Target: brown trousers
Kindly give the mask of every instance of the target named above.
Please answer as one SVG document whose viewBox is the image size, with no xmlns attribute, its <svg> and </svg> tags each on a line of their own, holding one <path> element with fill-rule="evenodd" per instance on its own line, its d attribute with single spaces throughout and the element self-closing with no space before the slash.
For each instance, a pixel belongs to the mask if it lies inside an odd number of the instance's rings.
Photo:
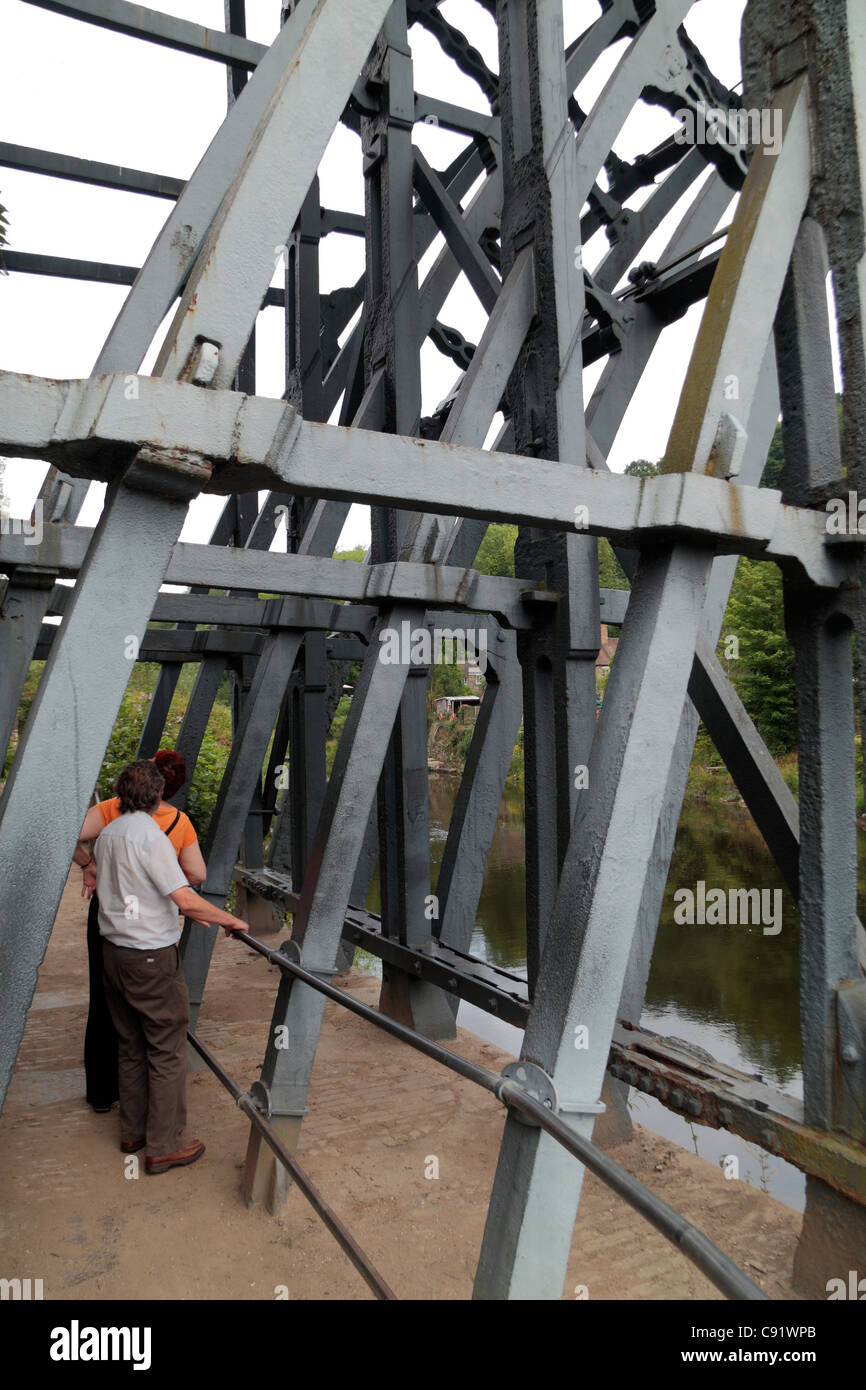
<svg viewBox="0 0 866 1390">
<path fill-rule="evenodd" d="M 186 1036 L 189 1020 L 189 998 L 177 945 L 152 950 L 119 947 L 103 939 L 104 975 L 108 1008 L 118 1036 L 118 1069 L 121 1142 L 137 1143 L 145 1138 L 148 1157 L 159 1157 L 174 1153 L 183 1146 L 186 1121 Z"/>
</svg>

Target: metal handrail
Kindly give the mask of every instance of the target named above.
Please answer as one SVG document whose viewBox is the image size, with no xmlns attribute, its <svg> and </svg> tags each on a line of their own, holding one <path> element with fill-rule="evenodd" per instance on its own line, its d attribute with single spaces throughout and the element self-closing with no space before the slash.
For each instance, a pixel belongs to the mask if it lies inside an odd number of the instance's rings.
<svg viewBox="0 0 866 1390">
<path fill-rule="evenodd" d="M 211 1069 L 259 1131 L 266 1142 L 289 1172 L 298 1186 L 364 1279 L 380 1300 L 396 1300 L 396 1296 L 308 1177 L 289 1152 L 248 1095 L 241 1090 L 207 1047 L 189 1030 L 187 1036 L 189 1042 Z"/>
<path fill-rule="evenodd" d="M 283 971 L 428 1056 L 495 1095 L 500 1102 L 524 1113 L 633 1207 L 705 1274 L 726 1296 L 734 1300 L 767 1301 L 769 1296 L 700 1230 L 599 1149 L 597 1145 L 576 1133 L 569 1125 L 512 1080 L 469 1061 L 409 1027 L 381 1013 L 307 971 L 279 951 L 274 951 L 248 932 L 231 931 L 234 936 Z"/>
</svg>

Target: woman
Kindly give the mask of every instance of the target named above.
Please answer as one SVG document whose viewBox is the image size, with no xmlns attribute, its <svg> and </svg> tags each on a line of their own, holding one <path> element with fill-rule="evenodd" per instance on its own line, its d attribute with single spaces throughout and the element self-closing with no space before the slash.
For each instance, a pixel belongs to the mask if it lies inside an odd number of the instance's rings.
<svg viewBox="0 0 866 1390">
<path fill-rule="evenodd" d="M 117 1035 L 108 1010 L 103 979 L 103 942 L 98 923 L 98 902 L 95 891 L 96 876 L 92 858 L 83 863 L 81 856 L 87 855 L 82 842 L 95 840 L 104 827 L 120 815 L 119 800 L 115 797 L 99 803 L 87 812 L 74 859 L 83 869 L 82 895 L 90 897 L 87 934 L 90 992 L 90 1003 L 85 1037 L 84 1058 L 86 1078 L 86 1099 L 96 1113 L 108 1113 L 118 1098 Z M 163 798 L 153 816 L 160 828 L 164 830 L 176 852 L 181 869 L 192 887 L 206 880 L 206 870 L 193 825 L 187 816 L 171 805 L 167 799 L 175 795 L 186 781 L 186 766 L 182 756 L 171 750 L 160 750 L 153 760 L 164 779 Z"/>
</svg>

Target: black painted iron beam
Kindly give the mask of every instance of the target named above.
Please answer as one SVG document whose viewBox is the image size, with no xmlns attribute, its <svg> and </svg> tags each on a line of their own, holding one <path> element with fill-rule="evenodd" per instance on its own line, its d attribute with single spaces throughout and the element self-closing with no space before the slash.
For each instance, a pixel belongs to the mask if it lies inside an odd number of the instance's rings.
<svg viewBox="0 0 866 1390">
<path fill-rule="evenodd" d="M 25 0 L 25 2 L 67 17 L 94 24 L 102 28 L 248 71 L 254 69 L 266 52 L 266 46 L 217 29 L 212 29 L 123 0 L 38 0 Z"/>
<path fill-rule="evenodd" d="M 6 269 L 10 271 L 60 278 L 127 286 L 132 286 L 139 272 L 139 268 L 109 263 L 8 250 L 4 249 L 3 258 Z M 284 307 L 285 300 L 284 290 L 269 287 L 261 307 Z"/>
<path fill-rule="evenodd" d="M 173 200 L 178 198 L 185 185 L 184 180 L 118 165 L 114 165 L 26 146 L 0 142 L 0 165 L 22 171 L 104 187 L 113 188 Z"/>
</svg>

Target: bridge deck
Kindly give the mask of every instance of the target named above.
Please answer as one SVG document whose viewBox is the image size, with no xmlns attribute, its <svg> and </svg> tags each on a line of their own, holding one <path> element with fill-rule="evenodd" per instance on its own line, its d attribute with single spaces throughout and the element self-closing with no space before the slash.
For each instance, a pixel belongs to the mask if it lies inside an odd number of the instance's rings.
<svg viewBox="0 0 866 1390">
<path fill-rule="evenodd" d="M 276 1286 L 285 1285 L 290 1299 L 367 1298 L 370 1292 L 296 1191 L 279 1219 L 245 1208 L 237 1190 L 249 1126 L 210 1073 L 191 1073 L 188 1089 L 191 1133 L 203 1138 L 209 1150 L 201 1164 L 159 1178 L 124 1179 L 115 1115 L 95 1116 L 83 1100 L 83 1068 L 68 1065 L 82 1054 L 87 994 L 85 911 L 76 870 L 69 880 L 46 958 L 0 1132 L 0 1235 L 7 1276 L 42 1278 L 47 1299 L 273 1298 Z M 298 1158 L 401 1298 L 462 1300 L 470 1296 L 504 1115 L 489 1095 L 329 1004 Z M 775 1298 L 792 1298 L 789 1276 L 799 1224 L 799 1215 L 762 1193 L 724 1179 L 720 1170 L 645 1130 L 636 1129 L 633 1142 L 614 1151 L 618 1160 L 703 1229 Z M 566 1297 L 585 1284 L 591 1299 L 707 1299 L 721 1296 L 684 1258 L 590 1174 L 586 1183 L 566 1281 Z M 257 1078 L 278 972 L 219 935 L 200 1032 L 242 1086 Z M 497 1070 L 509 1059 L 497 1049 L 462 1031 L 456 1049 Z M 376 1002 L 377 980 L 354 974 L 347 988 L 369 1002 Z M 438 1160 L 439 1179 L 424 1177 L 432 1156 Z"/>
</svg>

